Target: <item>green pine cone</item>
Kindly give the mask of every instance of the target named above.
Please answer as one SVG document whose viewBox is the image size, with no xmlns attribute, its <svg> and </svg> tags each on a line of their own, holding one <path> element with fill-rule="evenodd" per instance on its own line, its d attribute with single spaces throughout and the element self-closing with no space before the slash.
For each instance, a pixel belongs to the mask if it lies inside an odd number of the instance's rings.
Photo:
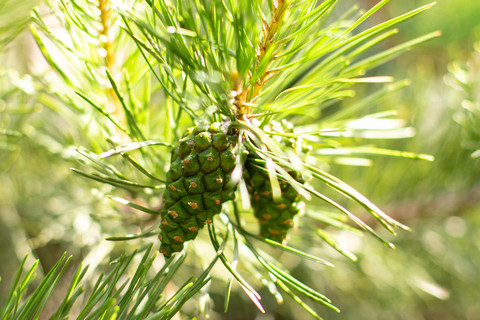
<svg viewBox="0 0 480 320">
<path fill-rule="evenodd" d="M 161 242 L 160 251 L 168 258 L 174 253 L 182 250 L 185 242 L 196 238 L 199 230 L 206 224 L 212 223 L 214 215 L 219 214 L 223 203 L 234 198 L 236 185 L 229 183 L 232 172 L 236 165 L 237 151 L 235 134 L 228 132 L 229 123 L 216 122 L 209 125 L 201 125 L 188 129 L 179 142 L 178 146 L 172 150 L 170 170 L 167 174 L 166 190 L 163 196 L 164 204 L 161 213 L 162 218 L 159 238 Z"/>
<path fill-rule="evenodd" d="M 245 172 L 244 176 L 251 199 L 251 203 L 255 217 L 258 219 L 260 226 L 260 235 L 264 237 L 281 243 L 286 237 L 288 230 L 293 227 L 293 219 L 300 211 L 303 206 L 301 201 L 301 197 L 291 185 L 284 180 L 280 180 L 281 199 L 276 202 L 273 200 L 271 186 L 267 172 L 254 164 L 255 156 L 251 154 L 247 160 L 245 167 Z M 306 153 L 308 149 L 299 139 L 289 138 L 281 136 L 272 136 L 283 146 L 292 148 L 298 152 Z M 289 123 L 284 121 L 281 123 L 273 121 L 270 124 L 271 131 L 282 133 L 293 133 L 293 126 Z M 303 184 L 305 182 L 302 178 L 300 173 L 296 171 L 291 170 L 287 172 L 298 182 Z"/>
<path fill-rule="evenodd" d="M 276 202 L 273 200 L 271 186 L 268 175 L 266 172 L 254 166 L 252 162 L 247 160 L 245 175 L 248 189 L 251 196 L 251 203 L 255 217 L 258 219 L 260 226 L 260 235 L 264 237 L 281 243 L 286 237 L 288 230 L 293 227 L 293 219 L 300 211 L 302 206 L 301 197 L 291 185 L 284 180 L 280 180 L 281 199 Z M 297 171 L 290 171 L 289 173 L 297 182 L 304 183 Z"/>
</svg>

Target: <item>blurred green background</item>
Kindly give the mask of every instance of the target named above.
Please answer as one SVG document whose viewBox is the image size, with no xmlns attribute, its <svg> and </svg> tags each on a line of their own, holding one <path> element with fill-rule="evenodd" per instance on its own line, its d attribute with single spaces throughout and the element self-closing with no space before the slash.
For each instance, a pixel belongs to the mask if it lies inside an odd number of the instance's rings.
<svg viewBox="0 0 480 320">
<path fill-rule="evenodd" d="M 397 141 L 381 141 L 383 147 L 435 155 L 435 162 L 393 158 L 374 158 L 372 166 L 347 167 L 337 166 L 331 168 L 332 172 L 359 190 L 385 211 L 412 228 L 412 232 L 400 232 L 394 240 L 398 250 L 389 250 L 373 239 L 340 234 L 340 242 L 351 249 L 360 259 L 354 264 L 325 246 L 318 255 L 334 262 L 336 268 L 322 270 L 322 275 L 308 280 L 312 266 L 308 263 L 292 266 L 294 272 L 330 297 L 341 313 L 321 311 L 326 319 L 446 319 L 478 319 L 480 312 L 480 232 L 480 138 L 480 0 L 439 0 L 435 8 L 404 24 L 398 42 L 436 30 L 443 31 L 441 37 L 418 47 L 375 71 L 379 75 L 394 75 L 396 79 L 410 78 L 411 86 L 384 98 L 376 108 L 383 110 L 396 110 L 416 131 L 414 138 Z M 42 59 L 24 22 L 34 1 L 26 1 L 12 16 L 16 17 L 12 26 L 7 20 L 1 25 L 0 78 L 0 251 L 1 298 L 8 289 L 9 275 L 14 272 L 25 253 L 30 252 L 39 259 L 43 270 L 48 270 L 65 250 L 72 254 L 76 262 L 87 259 L 87 263 L 98 264 L 113 250 L 129 250 L 130 243 L 110 243 L 102 240 L 106 234 L 120 234 L 125 223 L 112 213 L 119 210 L 86 180 L 73 175 L 69 169 L 79 165 L 74 146 L 96 146 L 84 134 L 90 128 L 88 116 L 65 108 L 45 108 L 44 105 L 55 105 L 54 100 L 29 74 L 38 74 Z M 376 17 L 379 21 L 410 10 L 427 2 L 411 0 L 394 0 Z M 278 319 L 289 319 L 296 311 L 289 305 L 284 305 L 273 311 Z M 365 7 L 377 3 L 373 1 L 345 1 Z M 134 227 L 136 217 L 126 217 Z M 265 320 L 274 318 L 268 315 L 257 318 Z M 235 319 L 233 308 L 228 317 Z"/>
</svg>

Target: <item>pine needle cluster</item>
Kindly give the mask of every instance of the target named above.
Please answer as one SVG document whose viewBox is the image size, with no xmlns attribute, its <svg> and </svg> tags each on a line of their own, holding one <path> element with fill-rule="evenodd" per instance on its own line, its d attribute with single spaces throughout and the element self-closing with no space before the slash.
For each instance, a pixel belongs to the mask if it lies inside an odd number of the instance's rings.
<svg viewBox="0 0 480 320">
<path fill-rule="evenodd" d="M 371 76 L 369 71 L 417 45 L 438 36 L 436 32 L 384 49 L 380 45 L 398 34 L 397 25 L 431 8 L 429 4 L 373 26 L 367 24 L 369 19 L 390 1 L 384 0 L 365 11 L 339 0 L 295 0 L 153 1 L 132 1 L 124 6 L 105 0 L 94 3 L 85 0 L 61 1 L 48 0 L 34 11 L 31 32 L 46 62 L 46 67 L 34 79 L 45 90 L 41 103 L 64 114 L 81 137 L 74 143 L 85 165 L 72 169 L 75 174 L 94 180 L 102 195 L 128 208 L 151 216 L 137 221 L 142 232 L 127 235 L 117 234 L 107 239 L 114 241 L 143 239 L 143 243 L 155 240 L 168 212 L 159 200 L 171 191 L 170 150 L 181 150 L 182 135 L 189 127 L 215 123 L 228 123 L 228 129 L 235 141 L 237 159 L 226 178 L 238 188 L 235 196 L 218 203 L 220 209 L 194 241 L 186 243 L 184 252 L 166 255 L 162 269 L 151 277 L 152 258 L 148 247 L 133 276 L 124 281 L 122 276 L 135 253 L 122 256 L 108 276 L 99 278 L 79 312 L 78 319 L 171 319 L 198 291 L 207 292 L 211 278 L 223 278 L 225 282 L 225 312 L 229 306 L 234 282 L 260 311 L 265 313 L 258 287 L 266 287 L 280 304 L 285 294 L 315 318 L 321 319 L 311 302 L 339 311 L 329 298 L 291 274 L 275 256 L 283 252 L 292 258 L 309 260 L 328 267 L 333 264 L 311 254 L 312 238 L 318 238 L 353 261 L 357 257 L 337 244 L 332 229 L 369 233 L 390 247 L 395 246 L 374 227 L 362 221 L 350 207 L 357 206 L 369 214 L 390 233 L 407 227 L 391 218 L 362 194 L 327 171 L 336 160 L 352 165 L 361 157 L 384 155 L 430 160 L 429 156 L 359 145 L 358 140 L 408 137 L 411 132 L 400 125 L 391 112 L 371 113 L 370 105 L 385 95 L 406 86 L 406 81 L 395 82 L 391 76 Z M 280 201 L 288 189 L 306 204 L 301 216 L 290 217 L 296 224 L 287 237 L 288 242 L 257 232 L 258 225 L 252 214 L 251 184 L 246 181 L 244 157 L 248 153 L 250 167 L 263 173 L 272 202 Z M 22 279 L 18 273 L 13 290 L 2 313 L 2 318 L 37 318 L 68 261 L 63 257 L 32 294 L 23 299 L 35 266 Z M 73 304 L 83 292 L 79 284 L 86 271 L 81 266 L 74 277 L 71 290 L 51 319 L 63 319 L 69 315 Z M 354 97 L 357 84 L 383 85 L 346 108 L 342 101 Z M 182 278 L 182 268 L 193 268 L 199 274 L 194 278 Z M 176 291 L 166 298 L 164 291 L 171 280 L 175 283 Z M 279 130 L 270 124 L 282 121 L 293 130 Z M 300 151 L 295 142 L 300 140 L 311 148 L 309 152 Z M 227 277 L 213 271 L 218 263 L 227 271 Z"/>
</svg>

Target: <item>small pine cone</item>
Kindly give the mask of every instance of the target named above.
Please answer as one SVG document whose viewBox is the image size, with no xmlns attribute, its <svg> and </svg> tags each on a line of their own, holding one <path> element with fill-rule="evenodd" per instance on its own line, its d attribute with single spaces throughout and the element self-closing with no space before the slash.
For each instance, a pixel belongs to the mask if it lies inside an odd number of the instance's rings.
<svg viewBox="0 0 480 320">
<path fill-rule="evenodd" d="M 255 216 L 258 220 L 260 225 L 260 235 L 264 237 L 281 243 L 286 237 L 288 230 L 293 227 L 293 220 L 303 206 L 300 195 L 296 191 L 286 180 L 280 180 L 281 198 L 279 201 L 274 201 L 272 195 L 271 184 L 267 173 L 263 170 L 255 166 L 253 161 L 256 156 L 250 155 L 246 163 L 244 176 L 251 199 L 251 203 Z M 289 138 L 278 135 L 272 137 L 285 147 L 292 148 L 298 152 L 307 153 L 309 149 L 299 138 Z M 292 124 L 285 121 L 281 122 L 271 121 L 269 128 L 272 132 L 287 133 L 293 133 L 293 128 Z M 302 184 L 305 182 L 302 178 L 300 173 L 296 171 L 290 170 L 289 173 L 293 179 Z"/>
<path fill-rule="evenodd" d="M 179 142 L 178 146 L 172 150 L 171 165 L 167 175 L 166 189 L 163 196 L 164 204 L 161 213 L 162 218 L 159 238 L 161 242 L 160 251 L 168 258 L 175 252 L 180 252 L 183 248 L 184 242 L 195 239 L 200 229 L 206 224 L 212 223 L 213 217 L 221 211 L 222 203 L 234 198 L 236 185 L 229 183 L 232 172 L 236 165 L 237 149 L 235 135 L 228 132 L 229 123 L 216 122 L 209 125 L 201 125 L 188 129 Z"/>
<path fill-rule="evenodd" d="M 251 203 L 255 216 L 258 220 L 260 225 L 260 235 L 264 237 L 281 243 L 286 237 L 288 230 L 293 227 L 293 219 L 299 213 L 302 206 L 301 197 L 291 185 L 284 180 L 280 180 L 281 198 L 279 201 L 274 201 L 272 195 L 271 184 L 267 173 L 259 168 L 255 167 L 252 163 L 247 161 L 246 166 L 245 178 L 251 198 Z M 289 173 L 297 182 L 304 183 L 297 171 L 290 171 Z"/>
</svg>

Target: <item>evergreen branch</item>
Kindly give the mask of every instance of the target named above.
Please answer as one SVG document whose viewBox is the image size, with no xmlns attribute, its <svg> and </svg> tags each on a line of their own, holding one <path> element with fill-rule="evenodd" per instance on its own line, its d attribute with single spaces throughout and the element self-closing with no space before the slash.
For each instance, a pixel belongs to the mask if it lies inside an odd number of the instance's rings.
<svg viewBox="0 0 480 320">
<path fill-rule="evenodd" d="M 270 156 L 275 153 L 273 153 L 254 147 L 256 146 L 251 145 L 252 150 L 253 150 L 259 155 L 262 160 L 256 160 L 255 162 L 267 164 L 267 159 L 272 167 L 264 169 L 258 166 L 256 167 L 262 171 L 266 171 L 269 175 L 269 179 L 273 176 L 276 183 L 272 185 L 272 195 L 273 193 L 273 187 L 278 186 L 278 178 L 282 178 L 294 188 L 304 199 L 309 200 L 311 199 L 311 195 L 300 185 L 292 178 L 284 168 L 273 161 L 274 157 Z M 288 168 L 292 166 L 288 161 L 284 161 L 282 164 Z M 280 189 L 278 194 L 277 197 L 280 197 Z"/>
<path fill-rule="evenodd" d="M 196 282 L 189 282 L 187 288 L 182 292 L 178 291 L 176 299 L 172 299 L 161 309 L 165 309 L 165 312 L 162 311 L 163 317 L 157 319 L 169 319 L 174 316 L 187 301 L 203 287 L 210 281 L 209 275 L 212 269 L 215 265 L 222 251 L 220 250 L 209 265 L 195 281 Z M 220 246 L 222 249 L 225 245 L 225 240 Z M 147 318 L 149 320 L 153 318 Z"/>
<path fill-rule="evenodd" d="M 302 283 L 279 268 L 269 263 L 268 260 L 273 260 L 262 257 L 248 240 L 245 236 L 251 236 L 257 238 L 249 233 L 231 221 L 230 222 L 243 236 L 243 241 L 249 250 L 269 274 L 273 280 L 271 283 L 273 287 L 268 288 L 276 297 L 279 303 L 283 303 L 279 292 L 274 292 L 276 284 L 280 286 L 287 294 L 292 295 L 289 287 L 292 288 L 298 292 L 303 294 L 317 302 L 318 302 L 338 311 L 338 309 L 332 305 L 331 306 L 330 300 L 321 294 Z M 299 256 L 319 262 L 317 258 L 308 255 L 303 253 L 297 252 L 293 249 L 283 246 L 285 250 L 295 254 L 299 253 Z M 295 301 L 307 311 L 313 315 L 317 314 L 303 302 L 301 298 L 294 296 L 296 297 Z M 238 221 L 239 219 L 238 206 L 234 205 L 234 211 Z M 284 281 L 285 285 L 283 286 L 279 285 L 280 281 Z M 264 276 L 263 280 L 268 281 Z M 274 242 L 268 242 L 268 244 L 272 244 Z"/>
<path fill-rule="evenodd" d="M 343 36 L 338 37 L 340 38 L 340 39 L 347 35 L 352 31 L 357 28 L 357 27 L 385 5 L 389 2 L 391 1 L 389 0 L 382 0 L 366 12 L 356 21 L 352 24 L 343 32 Z"/>
<path fill-rule="evenodd" d="M 245 143 L 249 148 L 251 150 L 257 153 L 266 165 L 267 159 L 271 168 L 267 167 L 269 178 L 273 178 L 274 181 L 277 180 L 277 176 L 276 172 L 278 172 L 280 177 L 290 183 L 299 194 L 304 198 L 308 200 L 311 199 L 310 194 L 300 187 L 284 168 L 275 164 L 272 159 L 274 158 L 269 155 L 272 149 L 276 156 L 279 155 L 281 156 L 282 152 L 275 141 L 271 139 L 261 130 L 253 126 L 246 121 L 243 121 L 238 124 L 252 130 L 247 135 Z M 278 181 L 272 185 L 272 193 L 274 193 L 273 188 L 278 187 Z M 288 167 L 292 165 L 287 160 L 282 163 Z M 278 188 L 277 190 L 277 196 L 280 196 Z M 256 146 L 262 146 L 262 149 Z"/>
<path fill-rule="evenodd" d="M 105 51 L 105 59 L 106 69 L 113 73 L 113 67 L 115 63 L 113 50 L 113 46 L 111 34 L 111 25 L 112 27 L 111 18 L 112 20 L 111 13 L 112 13 L 111 8 L 111 4 L 109 0 L 98 0 L 98 8 L 100 12 L 101 27 L 100 34 L 100 41 Z"/>
<path fill-rule="evenodd" d="M 74 0 L 72 2 L 68 2 L 64 0 L 59 1 L 63 10 L 61 11 L 65 13 L 65 18 L 67 18 L 69 22 L 72 22 L 78 29 L 92 37 L 96 37 L 97 33 L 92 29 L 90 27 L 86 21 L 82 19 L 82 15 L 89 13 L 84 10 L 77 10 L 82 7 L 76 3 L 78 2 Z M 56 5 L 49 2 L 49 6 L 53 7 Z M 56 16 L 60 17 L 59 15 Z"/>
<path fill-rule="evenodd" d="M 148 47 L 143 41 L 133 34 L 132 28 L 130 26 L 126 17 L 122 14 L 122 18 L 126 28 L 125 30 L 128 35 L 134 40 L 136 45 L 142 56 L 148 65 L 155 77 L 172 98 L 178 103 L 180 104 L 180 101 L 166 85 L 165 81 L 162 79 L 155 69 L 152 64 L 146 56 L 143 49 L 147 50 L 152 56 L 155 56 L 156 52 Z M 160 55 L 157 60 L 164 62 L 163 58 Z M 174 81 L 171 83 L 175 83 Z"/>
<path fill-rule="evenodd" d="M 313 256 L 302 251 L 291 247 L 266 238 L 260 237 L 250 233 L 242 229 L 241 228 L 241 233 L 248 236 L 253 238 L 261 242 L 263 242 L 273 247 L 281 250 L 298 256 L 304 259 L 316 262 L 325 265 L 332 267 L 334 267 L 335 266 L 331 263 L 323 259 Z"/>
<path fill-rule="evenodd" d="M 247 97 L 246 102 L 252 101 L 258 95 L 266 80 L 268 73 L 267 71 L 268 65 L 274 55 L 275 46 L 273 40 L 283 23 L 284 17 L 288 7 L 287 0 L 273 0 L 272 3 L 273 7 L 272 16 L 270 22 L 263 20 L 263 40 L 260 44 L 257 50 L 257 54 L 258 64 L 254 73 L 249 82 L 249 86 L 253 85 L 253 89 L 244 89 L 245 93 L 245 97 Z M 240 110 L 240 114 L 250 113 Z"/>
<path fill-rule="evenodd" d="M 342 147 L 342 143 L 324 137 L 358 137 L 371 129 L 377 137 L 385 133 L 384 129 L 366 126 L 368 118 L 357 119 L 364 126 L 354 127 L 354 120 L 346 118 L 387 93 L 399 89 L 405 82 L 388 85 L 345 111 L 336 112 L 335 102 L 355 94 L 351 86 L 358 83 L 390 83 L 394 78 L 364 76 L 364 72 L 439 34 L 433 33 L 366 57 L 367 51 L 398 32 L 393 27 L 427 9 L 428 5 L 362 31 L 356 30 L 389 1 L 382 0 L 364 14 L 353 11 L 327 25 L 327 20 L 340 1 L 299 1 L 273 0 L 262 6 L 262 1 L 160 1 L 146 0 L 147 12 L 138 14 L 133 7 L 128 10 L 118 9 L 124 23 L 124 31 L 135 44 L 133 53 L 125 55 L 130 61 L 121 66 L 125 76 L 117 79 L 114 69 L 114 49 L 110 34 L 111 26 L 109 0 L 99 0 L 100 30 L 97 16 L 89 18 L 89 6 L 84 7 L 77 1 L 63 2 L 60 9 L 50 5 L 52 12 L 73 34 L 68 40 L 83 39 L 70 46 L 55 37 L 38 15 L 38 30 L 32 27 L 32 32 L 46 60 L 68 87 L 94 108 L 92 117 L 107 119 L 118 129 L 115 134 L 125 134 L 137 142 L 118 146 L 101 135 L 91 137 L 92 145 L 98 146 L 98 141 L 109 141 L 114 148 L 98 155 L 81 152 L 99 174 L 72 169 L 76 174 L 135 193 L 142 189 L 146 204 L 159 196 L 155 190 L 165 190 L 161 181 L 147 167 L 164 169 L 166 155 L 155 156 L 142 147 L 155 145 L 176 146 L 185 114 L 195 122 L 230 119 L 237 144 L 235 166 L 231 174 L 231 184 L 238 184 L 245 208 L 249 207 L 250 196 L 244 172 L 243 151 L 248 150 L 252 158 L 248 165 L 266 175 L 273 201 L 282 200 L 282 186 L 286 183 L 307 200 L 313 196 L 328 203 L 354 222 L 359 227 L 347 225 L 348 218 L 309 214 L 316 224 L 369 232 L 391 247 L 394 246 L 347 209 L 324 194 L 295 178 L 291 170 L 310 174 L 337 193 L 358 203 L 390 231 L 395 227 L 408 228 L 389 217 L 360 193 L 339 179 L 307 162 L 311 155 L 302 155 L 300 149 L 280 144 L 277 138 L 300 139 L 313 134 L 312 145 L 319 148 L 313 155 L 321 162 L 335 146 L 342 155 L 387 155 L 429 159 L 425 156 L 373 148 Z M 241 228 L 239 211 L 233 203 L 237 224 L 224 218 L 226 229 L 222 244 L 212 224 L 208 234 L 217 254 L 198 277 L 182 278 L 175 292 L 168 297 L 164 290 L 185 258 L 182 252 L 168 260 L 160 272 L 150 280 L 149 271 L 153 263 L 150 245 L 130 279 L 125 276 L 136 253 L 119 259 L 115 269 L 105 277 L 100 276 L 78 319 L 170 319 L 209 282 L 214 273 L 213 268 L 219 259 L 230 275 L 225 290 L 225 311 L 229 304 L 234 279 L 261 312 L 265 312 L 258 293 L 242 276 L 237 264 L 245 249 L 246 263 L 280 301 L 278 287 L 315 318 L 321 318 L 302 299 L 306 297 L 338 312 L 328 298 L 297 279 L 281 267 L 276 259 L 252 246 L 251 238 L 304 259 L 330 265 L 325 261 L 295 248 L 251 234 Z M 55 314 L 56 318 L 67 317 L 72 304 L 83 294 L 78 285 L 86 270 L 79 268 L 67 296 Z M 283 133 L 268 130 L 271 120 L 288 116 L 299 129 L 302 124 L 311 129 L 308 133 Z M 82 45 L 101 35 L 106 57 L 89 57 Z M 353 261 L 356 257 L 343 249 L 322 229 L 308 225 L 307 229 Z M 127 174 L 102 160 L 111 157 L 144 179 L 150 178 L 150 184 L 127 178 Z M 159 212 L 120 197 L 110 197 L 113 201 L 156 216 Z M 140 234 L 107 238 L 115 241 L 145 238 L 157 233 L 154 226 Z M 66 105 L 75 106 L 74 99 L 55 91 L 53 96 Z M 168 142 L 146 139 L 149 132 L 158 128 L 165 133 L 160 139 Z M 104 106 L 109 94 L 120 105 L 112 112 Z M 43 32 L 62 54 L 50 51 L 39 31 Z M 97 70 L 106 65 L 106 77 L 112 88 L 98 87 L 105 79 Z M 73 64 L 69 69 L 59 65 L 56 55 Z M 151 90 L 149 72 L 153 72 L 158 84 Z M 34 308 L 43 309 L 46 300 L 36 299 Z M 233 260 L 228 259 L 228 244 L 233 241 Z M 140 153 L 139 162 L 128 153 L 138 149 Z M 390 120 L 376 114 L 375 124 Z M 112 133 L 107 123 L 100 126 L 106 134 Z M 29 309 L 24 315 L 33 317 L 36 309 Z M 319 118 L 324 109 L 333 116 Z M 54 287 L 59 277 L 50 279 L 49 285 Z M 164 115 L 151 105 L 159 103 Z M 264 16 L 264 10 L 271 15 L 269 22 Z M 136 67 L 137 58 L 146 61 Z M 319 129 L 334 123 L 333 129 Z M 80 69 L 74 63 L 83 60 Z M 70 68 L 75 70 L 75 76 L 71 76 Z M 258 30 L 263 25 L 263 37 Z M 14 310 L 11 303 L 7 309 Z"/>
<path fill-rule="evenodd" d="M 99 31 L 99 40 L 104 50 L 104 57 L 105 69 L 108 79 L 112 84 L 112 88 L 106 88 L 107 93 L 113 105 L 113 113 L 120 123 L 125 124 L 124 116 L 120 111 L 120 102 L 124 109 L 128 122 L 131 123 L 131 116 L 122 97 L 119 93 L 111 75 L 111 73 L 116 73 L 114 48 L 113 47 L 114 40 L 112 36 L 113 32 L 112 33 L 113 20 L 110 0 L 98 0 L 98 8 L 100 12 L 101 29 Z M 139 131 L 137 126 L 137 131 Z"/>
</svg>

